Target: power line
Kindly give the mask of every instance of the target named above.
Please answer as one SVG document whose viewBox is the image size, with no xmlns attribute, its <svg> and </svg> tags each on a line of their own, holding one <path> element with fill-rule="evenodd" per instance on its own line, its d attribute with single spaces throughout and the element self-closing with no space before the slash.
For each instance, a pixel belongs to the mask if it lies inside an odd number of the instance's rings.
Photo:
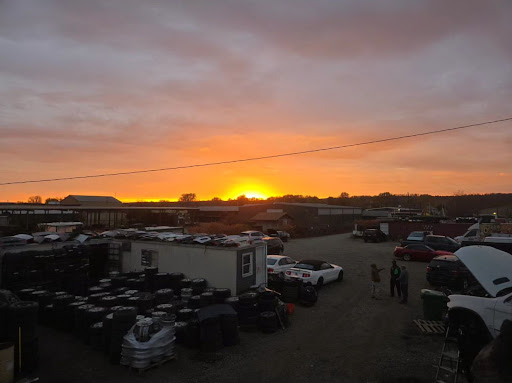
<svg viewBox="0 0 512 383">
<path fill-rule="evenodd" d="M 416 137 L 430 135 L 452 131 L 465 129 L 478 126 L 489 125 L 512 120 L 512 116 L 507 118 L 456 127 L 437 130 L 394 137 L 344 145 L 294 152 L 277 154 L 272 155 L 216 162 L 205 163 L 155 169 L 148 169 L 144 170 L 110 173 L 91 175 L 32 180 L 18 181 L 0 183 L 0 186 L 20 184 L 35 183 L 49 182 L 82 179 L 117 176 L 176 170 L 212 166 L 262 160 L 267 159 L 285 157 L 347 148 L 399 140 Z"/>
</svg>

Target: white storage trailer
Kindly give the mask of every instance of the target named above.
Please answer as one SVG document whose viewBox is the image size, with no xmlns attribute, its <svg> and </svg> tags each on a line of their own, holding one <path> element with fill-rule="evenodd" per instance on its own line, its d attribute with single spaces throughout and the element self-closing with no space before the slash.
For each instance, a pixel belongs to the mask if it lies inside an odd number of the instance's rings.
<svg viewBox="0 0 512 383">
<path fill-rule="evenodd" d="M 174 242 L 132 241 L 123 243 L 121 259 L 122 272 L 141 271 L 148 267 L 158 267 L 159 272 L 181 272 L 188 278 L 203 278 L 207 280 L 209 286 L 231 289 L 232 294 L 238 294 L 246 290 L 251 286 L 267 283 L 267 271 L 266 262 L 267 248 L 266 243 L 262 242 L 238 247 L 218 247 L 190 244 L 182 244 Z"/>
</svg>

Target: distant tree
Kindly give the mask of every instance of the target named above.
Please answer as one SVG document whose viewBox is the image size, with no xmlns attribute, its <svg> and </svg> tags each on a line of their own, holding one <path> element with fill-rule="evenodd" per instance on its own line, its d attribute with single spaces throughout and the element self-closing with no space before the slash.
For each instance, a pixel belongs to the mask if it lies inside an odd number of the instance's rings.
<svg viewBox="0 0 512 383">
<path fill-rule="evenodd" d="M 184 195 L 183 193 L 179 199 L 179 202 L 192 202 L 196 201 L 196 194 L 194 193 L 185 193 Z"/>
<path fill-rule="evenodd" d="M 38 195 L 36 196 L 32 196 L 28 198 L 28 203 L 35 204 L 41 204 L 42 202 L 42 197 Z"/>
<path fill-rule="evenodd" d="M 454 196 L 463 196 L 467 194 L 463 191 L 465 190 L 458 190 L 454 192 L 453 195 Z"/>
<path fill-rule="evenodd" d="M 341 194 L 340 192 L 339 198 L 343 199 L 347 199 L 351 196 L 348 195 L 350 194 L 346 192 L 342 192 Z"/>
<path fill-rule="evenodd" d="M 46 197 L 45 204 L 57 203 L 61 201 L 62 199 L 63 198 L 53 197 L 48 197 L 47 199 Z"/>
<path fill-rule="evenodd" d="M 213 197 L 211 200 L 211 202 L 221 202 L 222 200 L 221 198 L 217 197 Z"/>
</svg>

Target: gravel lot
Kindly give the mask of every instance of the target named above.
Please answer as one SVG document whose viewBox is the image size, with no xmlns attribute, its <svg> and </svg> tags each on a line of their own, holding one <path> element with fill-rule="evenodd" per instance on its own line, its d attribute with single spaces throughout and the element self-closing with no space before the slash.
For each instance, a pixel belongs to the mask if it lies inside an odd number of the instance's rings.
<svg viewBox="0 0 512 383">
<path fill-rule="evenodd" d="M 345 273 L 345 281 L 324 286 L 316 305 L 309 308 L 297 306 L 291 325 L 286 331 L 270 335 L 254 332 L 241 332 L 241 345 L 222 350 L 214 355 L 205 355 L 193 350 L 178 348 L 178 359 L 138 376 L 121 366 L 111 366 L 104 355 L 83 345 L 71 335 L 41 328 L 40 337 L 41 364 L 38 374 L 42 382 L 139 382 L 147 380 L 154 382 L 267 382 L 432 382 L 434 368 L 442 345 L 442 336 L 423 336 L 411 320 L 423 317 L 419 290 L 427 286 L 425 279 L 425 262 L 406 262 L 410 274 L 409 305 L 399 305 L 397 297 L 391 298 L 388 291 L 389 271 L 395 242 L 367 243 L 353 238 L 348 234 L 321 237 L 292 240 L 285 244 L 285 254 L 298 259 L 305 258 L 321 259 L 343 266 Z M 376 263 L 379 268 L 384 267 L 381 300 L 370 299 L 370 263 Z"/>
</svg>

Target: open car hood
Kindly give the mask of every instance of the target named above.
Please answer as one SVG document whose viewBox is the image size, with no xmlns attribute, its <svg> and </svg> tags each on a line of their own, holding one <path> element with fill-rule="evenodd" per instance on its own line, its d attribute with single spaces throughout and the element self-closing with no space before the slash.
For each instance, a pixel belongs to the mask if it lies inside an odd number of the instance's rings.
<svg viewBox="0 0 512 383">
<path fill-rule="evenodd" d="M 467 246 L 461 248 L 454 253 L 468 269 L 482 286 L 491 296 L 496 297 L 499 292 L 506 288 L 512 287 L 512 254 L 510 254 L 489 246 Z"/>
</svg>

